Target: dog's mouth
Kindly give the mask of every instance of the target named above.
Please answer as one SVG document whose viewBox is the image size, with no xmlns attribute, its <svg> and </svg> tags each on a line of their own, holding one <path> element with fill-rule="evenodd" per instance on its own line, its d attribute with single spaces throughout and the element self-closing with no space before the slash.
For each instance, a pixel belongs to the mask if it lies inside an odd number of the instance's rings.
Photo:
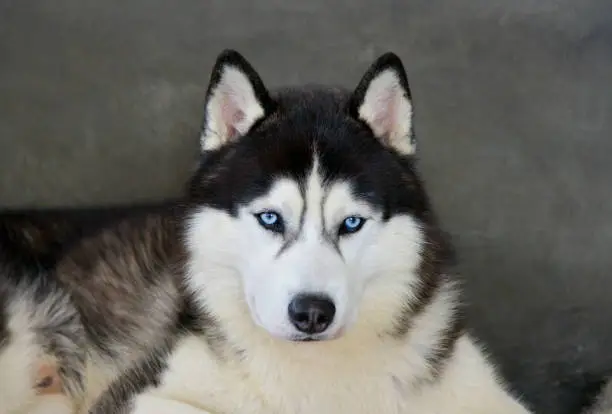
<svg viewBox="0 0 612 414">
<path fill-rule="evenodd" d="M 322 334 L 320 335 L 295 335 L 289 338 L 288 337 L 289 341 L 298 343 L 307 342 L 325 342 L 334 340 L 340 337 L 342 335 L 330 335 Z"/>
<path fill-rule="evenodd" d="M 313 337 L 307 336 L 309 337 L 301 337 L 293 339 L 291 339 L 295 342 L 316 342 L 324 340 L 323 338 L 319 338 Z"/>
</svg>

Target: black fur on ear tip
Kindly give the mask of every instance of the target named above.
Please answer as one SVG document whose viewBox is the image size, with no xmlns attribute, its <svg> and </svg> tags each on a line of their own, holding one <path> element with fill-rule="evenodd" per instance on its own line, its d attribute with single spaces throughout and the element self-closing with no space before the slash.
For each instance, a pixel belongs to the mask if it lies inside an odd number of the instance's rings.
<svg viewBox="0 0 612 414">
<path fill-rule="evenodd" d="M 389 51 L 379 56 L 374 62 L 372 66 L 385 68 L 390 66 L 395 67 L 399 67 L 397 68 L 403 69 L 403 64 L 400 57 L 395 53 Z"/>
<path fill-rule="evenodd" d="M 217 57 L 213 66 L 209 86 L 209 90 L 214 89 L 223 76 L 225 67 L 234 67 L 243 73 L 251 80 L 252 77 L 259 79 L 258 75 L 246 58 L 238 52 L 232 49 L 224 49 Z"/>
<path fill-rule="evenodd" d="M 408 98 L 411 98 L 406 71 L 401 58 L 393 52 L 386 52 L 374 61 L 369 70 L 372 74 L 372 80 L 377 75 L 386 70 L 391 69 L 398 75 L 400 83 L 407 93 Z"/>
<path fill-rule="evenodd" d="M 246 66 L 250 66 L 250 65 L 244 56 L 235 50 L 234 49 L 226 48 L 219 53 L 216 59 L 215 66 L 216 68 L 220 68 L 229 65 L 239 67 Z"/>
<path fill-rule="evenodd" d="M 406 72 L 402 61 L 398 55 L 392 52 L 386 52 L 378 57 L 370 66 L 359 82 L 353 93 L 348 106 L 349 112 L 352 116 L 357 117 L 359 108 L 372 81 L 378 77 L 382 73 L 388 70 L 392 70 L 397 75 L 399 83 L 404 90 L 407 98 L 412 100 L 411 92 L 409 86 Z"/>
<path fill-rule="evenodd" d="M 228 67 L 232 67 L 243 73 L 247 78 L 252 86 L 256 96 L 266 112 L 271 112 L 275 109 L 275 104 L 268 92 L 262 80 L 257 72 L 247 59 L 239 52 L 230 48 L 226 48 L 219 53 L 213 67 L 206 96 L 209 97 L 221 80 L 224 73 L 224 69 Z"/>
</svg>

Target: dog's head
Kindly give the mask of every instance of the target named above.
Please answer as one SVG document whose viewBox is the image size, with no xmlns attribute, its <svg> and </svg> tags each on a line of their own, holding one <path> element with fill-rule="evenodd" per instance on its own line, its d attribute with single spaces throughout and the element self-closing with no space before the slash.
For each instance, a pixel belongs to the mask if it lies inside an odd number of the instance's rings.
<svg viewBox="0 0 612 414">
<path fill-rule="evenodd" d="M 405 71 L 399 57 L 389 52 L 375 61 L 353 91 L 319 87 L 288 89 L 271 94 L 250 64 L 234 50 L 220 54 L 212 73 L 205 103 L 205 117 L 201 139 L 202 162 L 190 185 L 189 196 L 193 208 L 188 222 L 187 241 L 191 255 L 191 284 L 201 290 L 206 303 L 217 316 L 235 322 L 249 313 L 249 322 L 265 329 L 271 336 L 294 341 L 334 339 L 360 325 L 390 332 L 398 330 L 409 312 L 417 308 L 435 279 L 444 243 L 438 235 L 430 205 L 414 166 L 413 105 Z"/>
</svg>

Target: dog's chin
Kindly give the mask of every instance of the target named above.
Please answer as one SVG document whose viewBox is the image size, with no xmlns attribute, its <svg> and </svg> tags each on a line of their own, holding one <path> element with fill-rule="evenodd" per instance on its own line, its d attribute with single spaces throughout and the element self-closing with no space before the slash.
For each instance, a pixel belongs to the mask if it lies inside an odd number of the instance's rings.
<svg viewBox="0 0 612 414">
<path fill-rule="evenodd" d="M 332 331 L 319 334 L 305 334 L 297 331 L 287 332 L 275 332 L 264 327 L 265 331 L 274 338 L 286 342 L 299 344 L 302 343 L 323 343 L 337 340 L 344 336 L 346 332 L 346 328 L 334 329 Z"/>
<path fill-rule="evenodd" d="M 342 331 L 334 334 L 326 334 L 326 333 L 315 335 L 311 335 L 293 332 L 293 333 L 282 332 L 284 333 L 274 332 L 264 328 L 270 336 L 278 340 L 291 343 L 304 343 L 327 342 L 332 341 L 337 339 L 342 336 Z"/>
<path fill-rule="evenodd" d="M 287 339 L 289 340 L 287 341 L 299 343 L 304 342 L 304 343 L 309 342 L 319 342 L 328 340 L 330 340 L 322 337 L 310 336 L 294 336 Z"/>
<path fill-rule="evenodd" d="M 267 333 L 272 337 L 277 340 L 290 343 L 303 343 L 322 342 L 332 340 L 336 338 L 328 335 L 308 335 L 293 333 L 284 333 L 272 332 L 267 329 Z"/>
</svg>

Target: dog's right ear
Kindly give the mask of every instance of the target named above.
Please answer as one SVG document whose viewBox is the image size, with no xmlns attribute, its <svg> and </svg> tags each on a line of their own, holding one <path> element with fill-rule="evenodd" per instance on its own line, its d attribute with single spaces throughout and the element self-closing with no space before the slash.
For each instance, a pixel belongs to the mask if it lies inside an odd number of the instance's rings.
<svg viewBox="0 0 612 414">
<path fill-rule="evenodd" d="M 227 49 L 219 55 L 213 68 L 205 100 L 205 112 L 200 141 L 202 151 L 214 150 L 247 134 L 256 123 L 266 117 L 274 111 L 275 104 L 257 73 L 244 57 L 235 51 Z"/>
</svg>

